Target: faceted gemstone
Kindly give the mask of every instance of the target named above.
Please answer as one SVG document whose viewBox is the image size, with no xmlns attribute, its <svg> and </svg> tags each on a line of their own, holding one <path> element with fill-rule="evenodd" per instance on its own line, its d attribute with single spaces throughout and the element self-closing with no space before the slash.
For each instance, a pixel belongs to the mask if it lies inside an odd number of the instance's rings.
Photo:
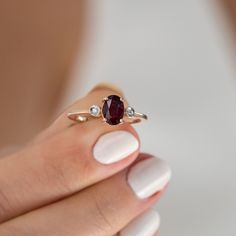
<svg viewBox="0 0 236 236">
<path fill-rule="evenodd" d="M 129 106 L 128 108 L 127 106 L 126 112 L 127 116 L 131 118 L 134 117 L 135 113 L 135 112 L 134 108 L 133 108 Z"/>
<path fill-rule="evenodd" d="M 116 125 L 120 123 L 123 118 L 124 114 L 124 104 L 120 97 L 116 95 L 111 95 L 107 97 L 107 100 L 105 100 L 102 109 L 103 117 L 105 118 L 107 123 L 111 125 Z"/>
<path fill-rule="evenodd" d="M 96 117 L 100 115 L 100 107 L 96 105 L 92 105 L 90 108 L 90 113 L 91 115 Z"/>
</svg>

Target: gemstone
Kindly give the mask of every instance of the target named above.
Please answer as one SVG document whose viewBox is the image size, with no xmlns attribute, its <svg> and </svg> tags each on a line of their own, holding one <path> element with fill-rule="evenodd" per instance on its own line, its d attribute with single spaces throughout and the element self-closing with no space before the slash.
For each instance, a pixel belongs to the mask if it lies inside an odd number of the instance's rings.
<svg viewBox="0 0 236 236">
<path fill-rule="evenodd" d="M 96 117 L 100 115 L 100 111 L 101 111 L 100 107 L 96 105 L 92 105 L 89 110 L 91 115 Z"/>
<path fill-rule="evenodd" d="M 135 112 L 134 108 L 133 108 L 129 106 L 128 108 L 127 106 L 126 112 L 127 116 L 131 118 L 132 117 L 134 117 L 135 113 Z"/>
<path fill-rule="evenodd" d="M 121 123 L 122 120 L 124 115 L 124 104 L 122 100 L 119 96 L 115 95 L 111 95 L 106 98 L 105 100 L 102 109 L 102 113 L 104 118 L 108 124 L 112 125 L 116 125 L 120 123 Z"/>
</svg>

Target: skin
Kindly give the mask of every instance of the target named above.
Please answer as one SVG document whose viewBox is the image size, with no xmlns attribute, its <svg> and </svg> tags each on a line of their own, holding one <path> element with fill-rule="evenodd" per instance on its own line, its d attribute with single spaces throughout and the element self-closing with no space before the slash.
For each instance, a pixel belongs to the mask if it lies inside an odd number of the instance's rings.
<svg viewBox="0 0 236 236">
<path fill-rule="evenodd" d="M 98 86 L 85 97 L 79 100 L 66 110 L 47 128 L 18 152 L 0 159 L 0 236 L 26 236 L 30 235 L 61 236 L 75 236 L 79 235 L 94 236 L 107 236 L 116 235 L 132 220 L 155 203 L 160 198 L 161 192 L 155 194 L 149 198 L 142 200 L 138 198 L 127 183 L 127 176 L 130 166 L 144 158 L 152 158 L 147 154 L 141 154 L 137 151 L 119 162 L 107 165 L 100 164 L 93 157 L 92 152 L 93 146 L 98 138 L 105 133 L 116 130 L 125 130 L 133 134 L 138 140 L 138 136 L 133 127 L 128 124 L 124 124 L 116 126 L 110 126 L 97 120 L 71 126 L 71 122 L 66 116 L 67 112 L 85 108 L 92 104 L 97 103 L 104 97 L 110 94 L 122 95 L 119 91 L 103 86 Z"/>
<path fill-rule="evenodd" d="M 43 1 L 21 0 L 1 0 L 0 5 L 0 97 L 1 116 L 0 129 L 0 150 L 10 145 L 23 145 L 48 126 L 63 96 L 66 84 L 68 83 L 70 72 L 76 58 L 80 55 L 81 49 L 85 48 L 87 21 L 87 8 L 86 0 L 51 0 Z"/>
<path fill-rule="evenodd" d="M 0 48 L 0 105 L 2 113 L 0 125 L 0 148 L 10 145 L 21 145 L 29 142 L 21 150 L 0 160 L 0 236 L 55 235 L 118 235 L 119 230 L 143 210 L 149 207 L 160 197 L 160 192 L 145 201 L 138 200 L 127 184 L 126 177 L 129 166 L 140 158 L 150 158 L 146 155 L 135 153 L 121 162 L 107 166 L 101 166 L 93 160 L 90 152 L 94 142 L 102 133 L 117 129 L 128 130 L 137 136 L 133 128 L 128 125 L 122 125 L 118 127 L 109 127 L 95 121 L 85 124 L 68 128 L 69 123 L 65 116 L 66 111 L 47 128 L 45 128 L 51 119 L 63 93 L 72 64 L 82 45 L 86 11 L 86 1 L 63 0 L 37 1 L 26 0 L 22 1 L 13 0 L 9 1 L 5 0 L 0 2 L 0 33 L 1 37 Z M 85 108 L 101 99 L 104 95 L 114 93 L 114 90 L 100 86 L 87 96 L 73 104 L 68 111 L 78 108 Z M 236 21 L 235 0 L 221 0 L 234 26 Z M 37 132 L 42 132 L 35 138 L 31 139 Z M 115 183 L 119 188 L 113 188 Z"/>
<path fill-rule="evenodd" d="M 6 155 L 0 159 L 0 236 L 29 236 L 36 235 L 54 236 L 83 235 L 104 236 L 119 235 L 119 231 L 138 215 L 151 206 L 159 199 L 162 192 L 157 193 L 148 199 L 142 200 L 138 199 L 127 183 L 126 179 L 130 166 L 144 158 L 151 158 L 146 154 L 141 154 L 137 151 L 120 162 L 109 165 L 101 165 L 94 160 L 92 154 L 93 145 L 101 134 L 115 130 L 125 130 L 130 132 L 138 138 L 137 134 L 131 126 L 126 124 L 114 127 L 95 121 L 73 126 L 66 116 L 66 112 L 86 108 L 92 104 L 96 104 L 104 97 L 111 94 L 123 95 L 119 89 L 102 84 L 96 87 L 86 96 L 69 107 L 49 126 L 51 120 L 62 96 L 75 58 L 84 46 L 84 29 L 86 25 L 86 1 L 62 0 L 36 1 L 25 0 L 20 2 L 15 0 L 9 1 L 0 2 L 0 78 L 0 92 L 1 96 L 0 103 L 3 113 L 0 124 L 0 149 L 10 145 L 19 145 L 23 147 L 15 153 Z"/>
</svg>

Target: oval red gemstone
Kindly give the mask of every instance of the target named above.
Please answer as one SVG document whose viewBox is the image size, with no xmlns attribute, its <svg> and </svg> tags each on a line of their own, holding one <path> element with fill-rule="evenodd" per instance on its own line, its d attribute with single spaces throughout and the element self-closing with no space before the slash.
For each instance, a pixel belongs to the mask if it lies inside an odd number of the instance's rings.
<svg viewBox="0 0 236 236">
<path fill-rule="evenodd" d="M 119 124 L 124 115 L 124 105 L 123 101 L 121 101 L 120 97 L 116 95 L 111 95 L 107 97 L 109 98 L 104 102 L 102 109 L 103 116 L 106 120 L 107 123 L 111 125 L 115 125 Z"/>
</svg>

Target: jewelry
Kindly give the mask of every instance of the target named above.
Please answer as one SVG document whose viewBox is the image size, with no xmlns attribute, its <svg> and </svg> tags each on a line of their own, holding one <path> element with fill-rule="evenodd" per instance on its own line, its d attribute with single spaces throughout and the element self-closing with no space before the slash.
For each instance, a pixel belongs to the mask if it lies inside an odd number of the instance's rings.
<svg viewBox="0 0 236 236">
<path fill-rule="evenodd" d="M 140 113 L 136 112 L 133 107 L 129 106 L 128 105 L 125 109 L 125 100 L 122 98 L 116 95 L 110 95 L 102 100 L 103 104 L 101 107 L 97 105 L 93 105 L 87 110 L 83 110 L 79 111 L 71 112 L 67 114 L 68 118 L 79 123 L 85 122 L 90 120 L 93 119 L 102 119 L 102 120 L 110 125 L 116 125 L 121 124 L 125 122 L 132 123 L 137 123 L 148 119 L 147 115 Z"/>
</svg>

